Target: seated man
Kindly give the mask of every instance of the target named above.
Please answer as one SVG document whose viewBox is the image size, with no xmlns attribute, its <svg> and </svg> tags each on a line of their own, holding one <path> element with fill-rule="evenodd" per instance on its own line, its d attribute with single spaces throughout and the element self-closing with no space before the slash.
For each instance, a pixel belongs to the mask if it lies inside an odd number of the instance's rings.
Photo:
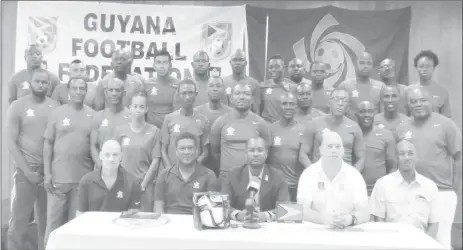
<svg viewBox="0 0 463 250">
<path fill-rule="evenodd" d="M 193 194 L 198 192 L 217 191 L 215 175 L 213 171 L 199 164 L 197 160 L 200 149 L 200 143 L 198 137 L 188 132 L 183 132 L 176 138 L 175 143 L 176 156 L 178 160 L 172 167 L 162 170 L 157 178 L 155 186 L 154 203 L 154 208 L 156 213 L 181 214 L 193 215 Z"/>
<path fill-rule="evenodd" d="M 78 199 L 76 215 L 78 216 L 84 212 L 91 211 L 122 212 L 131 209 L 139 209 L 141 193 L 140 187 L 133 176 L 128 173 L 120 166 L 121 160 L 121 146 L 116 140 L 109 140 L 104 143 L 100 152 L 100 158 L 102 165 L 101 169 L 88 173 L 80 180 L 78 191 Z"/>
<path fill-rule="evenodd" d="M 373 221 L 408 223 L 422 230 L 435 239 L 438 229 L 437 204 L 438 188 L 434 182 L 418 173 L 416 169 L 417 156 L 415 147 L 409 140 L 402 140 L 397 144 L 398 170 L 381 178 L 377 181 L 372 193 L 370 201 L 370 208 Z"/>
<path fill-rule="evenodd" d="M 304 170 L 299 180 L 297 196 L 297 200 L 299 204 L 303 204 L 304 214 L 304 220 L 319 224 L 324 224 L 332 228 L 343 228 L 364 223 L 369 220 L 368 201 L 366 186 L 365 182 L 358 170 L 352 166 L 343 161 L 343 154 L 344 152 L 343 143 L 339 134 L 325 129 L 322 135 L 322 142 L 320 146 L 320 152 L 321 156 L 320 160 L 314 163 L 309 167 Z"/>
<path fill-rule="evenodd" d="M 246 150 L 246 156 L 247 164 L 232 170 L 223 184 L 221 193 L 229 195 L 231 211 L 231 218 L 238 221 L 243 221 L 248 215 L 245 207 L 246 199 L 249 198 L 248 187 L 252 181 L 261 185 L 254 197 L 257 208 L 255 216 L 258 216 L 260 222 L 275 221 L 275 211 L 277 202 L 289 202 L 289 196 L 288 187 L 283 178 L 282 173 L 274 168 L 270 167 L 265 164 L 268 154 L 268 147 L 264 139 L 260 137 L 255 137 L 248 140 Z"/>
</svg>

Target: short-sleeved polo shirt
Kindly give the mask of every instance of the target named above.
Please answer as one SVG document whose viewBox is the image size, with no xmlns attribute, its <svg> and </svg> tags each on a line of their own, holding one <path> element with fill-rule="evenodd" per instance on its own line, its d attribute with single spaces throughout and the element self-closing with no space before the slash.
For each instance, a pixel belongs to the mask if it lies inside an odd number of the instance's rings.
<svg viewBox="0 0 463 250">
<path fill-rule="evenodd" d="M 193 112 L 192 116 L 186 116 L 181 113 L 181 110 L 177 110 L 172 113 L 166 116 L 163 122 L 161 129 L 161 139 L 163 143 L 168 145 L 168 156 L 171 164 L 176 164 L 177 160 L 175 143 L 176 139 L 181 133 L 188 132 L 198 137 L 199 141 L 198 145 L 203 146 L 208 144 L 209 126 L 210 128 L 209 122 L 205 116 L 197 112 Z"/>
<path fill-rule="evenodd" d="M 207 118 L 209 122 L 209 126 L 212 126 L 216 119 L 223 115 L 227 113 L 231 110 L 231 108 L 225 104 L 222 104 L 221 108 L 220 108 L 216 110 L 212 110 L 209 103 L 206 103 L 199 106 L 195 107 L 195 112 L 199 112 L 198 113 L 203 115 Z"/>
<path fill-rule="evenodd" d="M 111 112 L 108 108 L 104 108 L 106 109 L 96 112 L 93 121 L 93 128 L 97 130 L 98 134 L 98 139 L 99 151 L 106 141 L 113 138 L 115 129 L 119 126 L 130 123 L 130 116 L 128 108 L 120 111 L 121 112 L 115 113 Z"/>
<path fill-rule="evenodd" d="M 430 179 L 436 183 L 440 191 L 446 191 L 453 190 L 454 169 L 454 155 L 462 150 L 462 137 L 461 132 L 455 123 L 451 119 L 437 113 L 433 112 L 424 123 L 417 125 L 412 118 L 408 124 L 400 125 L 397 130 L 399 139 L 408 139 L 413 143 L 416 149 L 417 156 L 416 171 L 422 175 Z"/>
<path fill-rule="evenodd" d="M 154 125 L 147 123 L 143 130 L 137 133 L 132 130 L 129 124 L 119 125 L 114 132 L 114 139 L 120 143 L 122 150 L 122 162 L 121 164 L 124 169 L 140 181 L 145 176 L 153 160 L 161 157 L 160 142 L 160 130 Z"/>
<path fill-rule="evenodd" d="M 303 114 L 301 110 L 299 109 L 298 108 L 295 114 L 294 119 L 294 120 L 305 125 L 306 125 L 314 119 L 325 115 L 325 113 L 315 108 L 311 108 L 309 114 Z"/>
<path fill-rule="evenodd" d="M 368 192 L 370 194 L 377 180 L 381 177 L 385 176 L 388 170 L 386 163 L 388 161 L 395 161 L 396 153 L 396 143 L 392 133 L 388 130 L 381 126 L 375 126 L 368 134 L 364 135 L 366 152 L 365 153 L 365 158 L 364 167 L 362 171 L 362 175 L 366 183 Z"/>
<path fill-rule="evenodd" d="M 333 210 L 336 210 L 351 214 L 354 212 L 355 204 L 368 201 L 366 186 L 365 182 L 358 170 L 344 162 L 339 172 L 332 181 L 329 180 L 323 170 L 319 160 L 304 170 L 299 180 L 297 196 L 297 202 L 303 205 L 304 213 L 309 213 L 310 209 L 317 211 L 325 218 L 331 217 Z"/>
<path fill-rule="evenodd" d="M 407 183 L 403 178 L 399 170 L 379 179 L 374 188 L 370 200 L 370 212 L 371 214 L 383 219 L 387 222 L 405 223 L 410 224 L 426 232 L 429 223 L 438 223 L 438 217 L 437 202 L 438 190 L 436 184 L 427 178 L 417 173 L 416 178 L 412 183 Z"/>
<path fill-rule="evenodd" d="M 296 187 L 300 176 L 304 168 L 299 162 L 299 150 L 302 143 L 301 139 L 306 127 L 303 124 L 297 123 L 284 127 L 279 121 L 270 125 L 271 137 L 271 141 L 268 159 L 270 166 L 274 167 L 283 172 L 283 176 L 289 187 Z"/>
<path fill-rule="evenodd" d="M 46 129 L 49 118 L 54 110 L 60 105 L 48 97 L 41 103 L 34 102 L 32 94 L 20 98 L 11 104 L 8 111 L 10 117 L 16 117 L 19 123 L 18 129 L 19 133 L 17 139 L 18 146 L 24 158 L 31 168 L 37 168 L 41 171 L 43 171 L 43 135 Z"/>
<path fill-rule="evenodd" d="M 294 83 L 288 79 L 283 79 L 282 83 L 278 84 L 274 83 L 273 79 L 270 79 L 265 82 L 261 84 L 261 94 L 262 98 L 261 98 L 263 106 L 262 113 L 262 118 L 268 122 L 273 123 L 279 120 L 283 117 L 283 110 L 281 107 L 280 97 L 288 93 L 291 93 L 295 95 L 296 91 L 297 84 Z"/>
<path fill-rule="evenodd" d="M 399 112 L 397 117 L 393 119 L 386 119 L 384 115 L 384 113 L 379 113 L 374 116 L 374 125 L 376 126 L 380 126 L 380 125 L 384 126 L 387 130 L 391 131 L 396 141 L 397 139 L 398 141 L 397 128 L 398 126 L 402 124 L 410 122 L 410 118 L 405 115 Z"/>
<path fill-rule="evenodd" d="M 170 77 L 169 83 L 161 83 L 155 78 L 150 79 L 145 82 L 145 90 L 148 96 L 147 102 L 148 106 L 147 121 L 152 124 L 159 128 L 161 128 L 164 119 L 166 115 L 172 113 L 174 110 L 174 99 L 177 89 L 177 85 L 178 81 L 175 77 Z"/>
<path fill-rule="evenodd" d="M 346 163 L 352 164 L 353 156 L 356 155 L 364 155 L 365 151 L 365 147 L 363 135 L 362 131 L 357 123 L 345 117 L 344 117 L 342 122 L 339 124 L 331 124 L 328 119 L 329 115 L 326 115 L 315 119 L 306 127 L 308 128 L 304 134 L 305 138 L 303 143 L 308 143 L 313 151 L 313 157 L 312 162 L 318 161 L 321 155 L 319 149 L 323 139 L 322 135 L 324 129 L 328 129 L 339 134 L 343 142 L 344 152 L 343 158 Z"/>
<path fill-rule="evenodd" d="M 140 185 L 136 182 L 132 176 L 119 167 L 116 181 L 109 190 L 101 177 L 101 170 L 90 172 L 83 177 L 79 184 L 77 210 L 81 212 L 95 211 L 114 212 L 119 212 L 126 211 L 130 209 L 140 209 L 141 192 Z"/>
<path fill-rule="evenodd" d="M 155 189 L 154 201 L 164 201 L 164 211 L 168 214 L 192 214 L 193 204 L 193 194 L 197 192 L 217 191 L 217 187 L 215 174 L 209 169 L 197 163 L 195 166 L 195 170 L 188 180 L 184 180 L 177 164 L 170 168 L 162 170 L 156 182 Z"/>
<path fill-rule="evenodd" d="M 379 113 L 381 108 L 381 96 L 382 90 L 385 86 L 385 84 L 381 82 L 377 81 L 373 79 L 370 79 L 370 83 L 366 84 L 362 83 L 357 83 L 357 78 L 348 79 L 341 83 L 339 87 L 340 89 L 344 89 L 350 93 L 350 106 L 347 113 L 348 117 L 352 119 L 356 120 L 355 114 L 357 113 L 359 104 L 364 101 L 368 101 L 372 103 L 375 107 L 376 113 Z"/>
<path fill-rule="evenodd" d="M 239 117 L 236 110 L 233 110 L 218 118 L 211 127 L 210 138 L 209 138 L 211 149 L 220 148 L 220 170 L 228 172 L 238 167 L 243 166 L 246 162 L 245 158 L 246 152 L 246 145 L 248 140 L 253 137 L 258 136 L 262 137 L 269 146 L 271 141 L 270 136 L 270 131 L 267 124 L 263 119 L 253 112 L 249 112 L 245 117 Z"/>
<path fill-rule="evenodd" d="M 80 179 L 87 173 L 92 171 L 94 167 L 94 163 L 90 151 L 90 136 L 92 128 L 92 123 L 94 114 L 94 110 L 85 105 L 82 110 L 76 110 L 67 103 L 55 109 L 50 115 L 46 130 L 44 134 L 44 138 L 53 141 L 53 157 L 51 165 L 51 171 L 54 182 L 61 183 L 79 183 Z"/>
</svg>

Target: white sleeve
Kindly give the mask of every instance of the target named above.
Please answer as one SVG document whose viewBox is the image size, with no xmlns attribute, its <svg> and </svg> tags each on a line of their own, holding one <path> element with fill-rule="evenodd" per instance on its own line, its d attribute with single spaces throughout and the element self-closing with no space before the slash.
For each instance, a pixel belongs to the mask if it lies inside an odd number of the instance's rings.
<svg viewBox="0 0 463 250">
<path fill-rule="evenodd" d="M 368 202 L 368 198 L 366 185 L 365 181 L 360 173 L 357 171 L 355 174 L 354 183 L 352 183 L 355 188 L 354 193 L 353 199 L 353 203 L 356 204 L 362 202 Z"/>
<path fill-rule="evenodd" d="M 304 214 L 308 214 L 313 200 L 313 182 L 316 180 L 313 178 L 314 172 L 309 168 L 307 168 L 301 175 L 299 180 L 297 192 L 297 203 L 303 205 L 303 208 Z"/>
</svg>

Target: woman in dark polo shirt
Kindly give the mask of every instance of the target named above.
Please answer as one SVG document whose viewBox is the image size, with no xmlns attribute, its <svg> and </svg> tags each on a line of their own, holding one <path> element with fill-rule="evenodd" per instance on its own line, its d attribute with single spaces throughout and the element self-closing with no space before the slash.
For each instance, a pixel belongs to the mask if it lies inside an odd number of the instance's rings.
<svg viewBox="0 0 463 250">
<path fill-rule="evenodd" d="M 103 145 L 100 155 L 102 166 L 100 170 L 94 171 L 87 174 L 80 180 L 78 191 L 78 202 L 76 215 L 80 215 L 84 212 L 91 211 L 120 212 L 132 209 L 138 209 L 140 206 L 140 200 L 141 192 L 140 187 L 133 176 L 126 171 L 120 166 L 121 160 L 121 147 L 117 141 L 113 140 L 108 140 Z"/>
</svg>

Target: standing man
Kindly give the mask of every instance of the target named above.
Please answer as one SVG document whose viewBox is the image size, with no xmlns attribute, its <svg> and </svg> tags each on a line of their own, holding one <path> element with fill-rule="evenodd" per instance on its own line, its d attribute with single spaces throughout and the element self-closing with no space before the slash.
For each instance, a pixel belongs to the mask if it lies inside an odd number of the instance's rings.
<svg viewBox="0 0 463 250">
<path fill-rule="evenodd" d="M 431 97 L 424 87 L 416 87 L 407 91 L 408 103 L 412 116 L 409 124 L 400 125 L 397 130 L 399 139 L 409 139 L 415 146 L 418 159 L 416 166 L 417 172 L 430 179 L 436 183 L 439 189 L 438 202 L 439 229 L 437 235 L 437 239 L 445 248 L 451 248 L 450 237 L 451 227 L 456 207 L 457 200 L 455 192 L 458 180 L 462 172 L 462 135 L 456 124 L 451 119 L 432 111 L 432 106 Z"/>
<path fill-rule="evenodd" d="M 224 181 L 230 171 L 245 164 L 246 144 L 248 139 L 257 136 L 264 138 L 269 145 L 270 143 L 270 132 L 266 122 L 256 114 L 250 111 L 252 103 L 252 91 L 250 85 L 243 83 L 239 83 L 234 86 L 232 90 L 232 96 L 231 100 L 233 109 L 226 114 L 218 118 L 212 125 L 210 133 L 210 146 L 216 159 L 220 161 L 220 167 L 219 180 Z"/>
<path fill-rule="evenodd" d="M 324 81 L 327 76 L 327 71 L 325 63 L 319 61 L 315 61 L 311 66 L 311 72 L 310 72 L 312 79 L 312 85 L 313 107 L 320 110 L 325 113 L 329 113 L 329 106 L 330 106 L 329 102 L 331 93 L 331 89 L 326 89 L 324 85 Z"/>
<path fill-rule="evenodd" d="M 312 88 L 311 84 L 307 83 L 302 83 L 297 86 L 296 90 L 297 106 L 296 115 L 295 113 L 294 120 L 300 123 L 305 124 L 311 121 L 315 118 L 325 115 L 322 111 L 312 107 L 313 106 L 312 97 L 313 99 L 312 92 Z"/>
<path fill-rule="evenodd" d="M 435 239 L 438 229 L 438 216 L 437 212 L 438 206 L 438 190 L 436 184 L 416 171 L 416 164 L 417 160 L 416 149 L 410 141 L 406 140 L 401 140 L 397 145 L 398 170 L 383 177 L 378 180 L 373 190 L 370 201 L 370 212 L 374 221 L 381 222 L 388 222 L 403 223 L 412 225 L 426 233 Z"/>
<path fill-rule="evenodd" d="M 365 145 L 362 132 L 358 124 L 344 116 L 349 100 L 349 95 L 347 91 L 342 89 L 336 89 L 331 92 L 330 107 L 330 113 L 313 121 L 309 126 L 304 136 L 303 144 L 301 150 L 307 155 L 313 154 L 311 163 L 318 161 L 321 156 L 319 148 L 322 142 L 322 132 L 326 129 L 338 133 L 342 140 L 344 149 L 343 160 L 347 163 L 352 165 L 361 173 L 364 167 L 365 153 Z M 310 165 L 308 161 L 305 166 L 306 168 Z"/>
<path fill-rule="evenodd" d="M 362 131 L 365 143 L 365 159 L 364 168 L 361 173 L 366 183 L 368 194 L 370 195 L 377 180 L 387 174 L 396 171 L 396 146 L 395 148 L 396 143 L 392 133 L 383 126 L 374 126 L 374 120 L 375 110 L 373 104 L 367 101 L 365 101 L 360 103 L 358 110 L 357 117 L 358 123 Z"/>
<path fill-rule="evenodd" d="M 340 84 L 339 88 L 344 89 L 351 95 L 349 108 L 348 108 L 346 116 L 351 119 L 355 120 L 356 119 L 355 115 L 360 102 L 365 101 L 369 101 L 374 105 L 376 113 L 379 113 L 381 109 L 380 100 L 381 91 L 385 85 L 381 82 L 375 80 L 370 77 L 371 71 L 373 67 L 373 59 L 371 55 L 367 52 L 363 52 L 359 57 L 357 61 L 356 68 L 356 78 L 346 80 Z"/>
<path fill-rule="evenodd" d="M 120 80 L 116 78 L 108 79 L 108 84 L 105 90 L 106 108 L 103 110 L 96 112 L 92 124 L 93 125 L 91 135 L 91 151 L 93 160 L 98 170 L 101 166 L 100 155 L 100 151 L 105 141 L 113 138 L 115 129 L 121 125 L 128 124 L 130 120 L 129 110 L 123 106 L 123 100 L 125 92 L 124 89 L 124 83 Z"/>
<path fill-rule="evenodd" d="M 7 85 L 9 89 L 9 102 L 10 104 L 21 97 L 31 93 L 31 90 L 29 82 L 31 81 L 32 74 L 35 69 L 41 68 L 43 61 L 43 55 L 41 51 L 37 45 L 29 45 L 25 51 L 24 59 L 26 60 L 27 68 L 20 71 L 13 75 L 13 77 L 9 80 Z M 59 79 L 56 75 L 52 73 L 47 71 L 49 75 L 50 80 L 50 84 L 47 92 L 47 96 L 51 96 L 53 92 L 55 87 L 60 83 Z"/>
<path fill-rule="evenodd" d="M 395 61 L 391 59 L 384 59 L 380 64 L 379 70 L 379 74 L 382 81 L 386 86 L 391 87 L 396 89 L 398 93 L 398 104 L 397 108 L 400 113 L 404 114 L 409 113 L 406 110 L 407 103 L 406 96 L 406 86 L 396 82 L 395 75 Z M 385 107 L 383 104 L 381 110 L 384 111 Z"/>
<path fill-rule="evenodd" d="M 291 202 L 296 202 L 297 188 L 298 181 L 301 174 L 304 169 L 303 165 L 299 163 L 299 154 L 302 141 L 301 142 L 302 135 L 305 130 L 305 124 L 300 123 L 295 120 L 296 106 L 297 108 L 296 98 L 293 94 L 289 93 L 280 97 L 281 106 L 284 112 L 284 117 L 280 120 L 270 125 L 271 137 L 272 141 L 270 145 L 268 160 L 270 166 L 274 167 L 283 173 L 284 180 L 288 187 Z"/>
<path fill-rule="evenodd" d="M 262 100 L 261 111 L 261 117 L 269 123 L 273 123 L 279 120 L 283 117 L 283 112 L 281 108 L 279 97 L 284 94 L 289 93 L 295 94 L 297 85 L 284 77 L 283 75 L 283 71 L 285 67 L 285 63 L 282 57 L 278 55 L 271 57 L 268 64 L 268 69 L 271 79 L 269 79 L 265 82 L 261 83 Z"/>
<path fill-rule="evenodd" d="M 33 210 L 35 213 L 35 220 L 37 224 L 38 238 L 38 250 L 44 249 L 44 236 L 46 224 L 46 193 L 43 187 L 43 135 L 45 131 L 49 117 L 53 110 L 59 106 L 56 102 L 46 96 L 51 79 L 47 71 L 40 68 L 38 68 L 33 71 L 30 85 L 31 89 L 31 94 L 20 98 L 12 103 L 8 110 L 7 119 L 7 135 L 8 145 L 13 161 L 16 170 L 13 176 L 14 182 L 11 206 L 11 216 L 7 239 L 8 249 L 26 249 L 26 233 L 29 226 L 30 216 Z"/>
<path fill-rule="evenodd" d="M 268 148 L 264 139 L 259 137 L 255 137 L 248 140 L 246 148 L 246 164 L 232 170 L 225 182 L 222 186 L 221 193 L 226 194 L 230 197 L 230 218 L 239 221 L 245 221 L 246 216 L 256 216 L 260 222 L 268 222 L 276 220 L 276 212 L 277 202 L 289 202 L 288 188 L 280 171 L 266 164 L 266 160 L 268 155 Z M 246 206 L 246 201 L 249 197 L 248 187 L 252 181 L 259 185 L 258 190 L 253 198 L 256 205 L 256 211 L 251 215 L 249 215 Z"/>
<path fill-rule="evenodd" d="M 86 64 L 79 59 L 75 59 L 70 63 L 69 68 L 69 79 L 76 78 L 82 78 L 88 81 L 88 74 Z M 62 105 L 67 104 L 70 99 L 70 96 L 68 92 L 67 83 L 62 83 L 57 85 L 53 92 L 51 98 L 58 102 Z M 95 96 L 94 89 L 91 89 L 89 85 L 89 89 L 84 101 L 84 104 L 92 108 L 93 108 L 93 104 Z M 93 90 L 93 94 L 89 93 Z"/>
<path fill-rule="evenodd" d="M 387 86 L 383 89 L 381 99 L 382 97 L 382 102 L 383 112 L 375 115 L 374 120 L 376 126 L 380 126 L 384 127 L 390 131 L 391 131 L 396 141 L 398 140 L 397 131 L 397 127 L 401 124 L 409 122 L 409 118 L 404 114 L 399 112 L 399 108 L 401 100 L 401 95 L 398 88 L 391 86 Z"/>
<path fill-rule="evenodd" d="M 290 80 L 299 85 L 303 83 L 306 83 L 311 84 L 310 80 L 304 77 L 306 73 L 302 60 L 301 60 L 297 58 L 293 58 L 288 64 L 288 72 L 290 76 Z"/>
<path fill-rule="evenodd" d="M 199 163 L 197 151 L 198 152 L 202 149 L 198 139 L 195 135 L 188 132 L 183 132 L 176 137 L 174 143 L 175 150 L 178 160 L 171 166 L 161 171 L 157 180 L 155 187 L 154 204 L 155 212 L 159 213 L 176 214 L 187 214 L 192 215 L 193 207 L 193 194 L 197 192 L 217 191 L 216 177 L 212 171 L 206 168 Z"/>
<path fill-rule="evenodd" d="M 419 76 L 419 82 L 413 84 L 409 87 L 418 86 L 422 86 L 430 95 L 431 99 L 429 100 L 432 105 L 432 111 L 440 114 L 450 118 L 452 117 L 452 113 L 450 103 L 450 99 L 448 91 L 443 85 L 439 84 L 432 80 L 432 77 L 435 69 L 439 64 L 439 59 L 437 55 L 433 52 L 429 50 L 423 50 L 418 53 L 414 59 L 414 65 L 418 72 Z"/>
<path fill-rule="evenodd" d="M 207 117 L 210 126 L 214 123 L 217 118 L 229 112 L 231 108 L 225 104 L 221 102 L 220 96 L 224 94 L 224 84 L 223 80 L 219 77 L 211 77 L 209 81 L 208 89 L 208 93 L 210 101 L 207 103 L 196 107 L 194 111 Z M 218 175 L 219 171 L 220 162 L 214 157 L 209 143 L 208 150 L 208 156 L 204 164 L 208 168 L 214 171 L 215 174 Z M 207 129 L 210 131 L 210 127 Z"/>
<path fill-rule="evenodd" d="M 148 123 L 152 124 L 159 128 L 161 128 L 164 119 L 166 115 L 172 113 L 174 110 L 174 98 L 177 88 L 178 80 L 170 75 L 170 70 L 172 66 L 172 59 L 170 53 L 165 50 L 161 50 L 154 55 L 154 68 L 157 76 L 146 81 L 145 84 L 145 89 L 148 95 L 148 108 L 147 119 Z"/>
<path fill-rule="evenodd" d="M 177 164 L 176 146 L 175 142 L 177 138 L 181 133 L 188 132 L 193 134 L 198 137 L 199 141 L 197 144 L 198 148 L 198 163 L 203 164 L 208 155 L 207 145 L 208 143 L 209 122 L 205 116 L 199 113 L 194 111 L 194 104 L 198 94 L 195 82 L 191 80 L 183 80 L 178 83 L 178 91 L 177 95 L 182 104 L 181 108 L 166 116 L 161 127 L 161 138 L 162 142 L 161 150 L 162 160 L 165 168 L 169 168 Z"/>
<path fill-rule="evenodd" d="M 370 218 L 368 210 L 368 200 L 365 182 L 359 172 L 349 164 L 344 161 L 342 156 L 344 152 L 343 141 L 338 133 L 326 129 L 322 133 L 322 142 L 320 146 L 321 158 L 309 167 L 305 169 L 300 178 L 298 186 L 297 202 L 303 205 L 304 220 L 314 223 L 327 225 L 332 228 L 337 228 L 342 229 L 348 227 L 357 225 L 368 222 Z"/>
<path fill-rule="evenodd" d="M 227 98 L 227 105 L 231 106 L 231 97 L 232 89 L 237 83 L 241 82 L 245 82 L 250 84 L 252 92 L 253 104 L 251 110 L 257 114 L 260 110 L 261 99 L 260 86 L 257 80 L 247 75 L 246 74 L 246 67 L 247 63 L 246 54 L 242 49 L 237 49 L 230 59 L 230 64 L 232 68 L 232 75 L 228 76 L 223 79 L 224 83 L 225 90 Z"/>
<path fill-rule="evenodd" d="M 90 137 L 94 112 L 92 109 L 83 104 L 87 90 L 87 82 L 83 79 L 71 79 L 68 84 L 68 89 L 71 99 L 68 104 L 63 105 L 54 110 L 50 116 L 44 136 L 45 140 L 43 153 L 44 163 L 44 187 L 48 194 L 47 209 L 47 224 L 45 236 L 45 246 L 51 232 L 69 221 L 75 217 L 78 184 L 82 177 L 94 169 L 94 163 L 92 159 L 90 147 Z"/>
<path fill-rule="evenodd" d="M 144 90 L 144 82 L 141 76 L 135 73 L 130 73 L 131 69 L 130 66 L 133 60 L 131 53 L 123 50 L 117 50 L 113 52 L 111 60 L 111 65 L 113 69 L 113 72 L 108 73 L 97 85 L 96 89 L 95 100 L 94 102 L 96 111 L 103 110 L 106 104 L 105 101 L 105 93 L 104 89 L 107 88 L 108 82 L 111 79 L 116 78 L 123 81 L 126 94 L 123 100 L 124 108 L 128 106 L 129 99 L 132 94 L 138 91 Z"/>
</svg>

